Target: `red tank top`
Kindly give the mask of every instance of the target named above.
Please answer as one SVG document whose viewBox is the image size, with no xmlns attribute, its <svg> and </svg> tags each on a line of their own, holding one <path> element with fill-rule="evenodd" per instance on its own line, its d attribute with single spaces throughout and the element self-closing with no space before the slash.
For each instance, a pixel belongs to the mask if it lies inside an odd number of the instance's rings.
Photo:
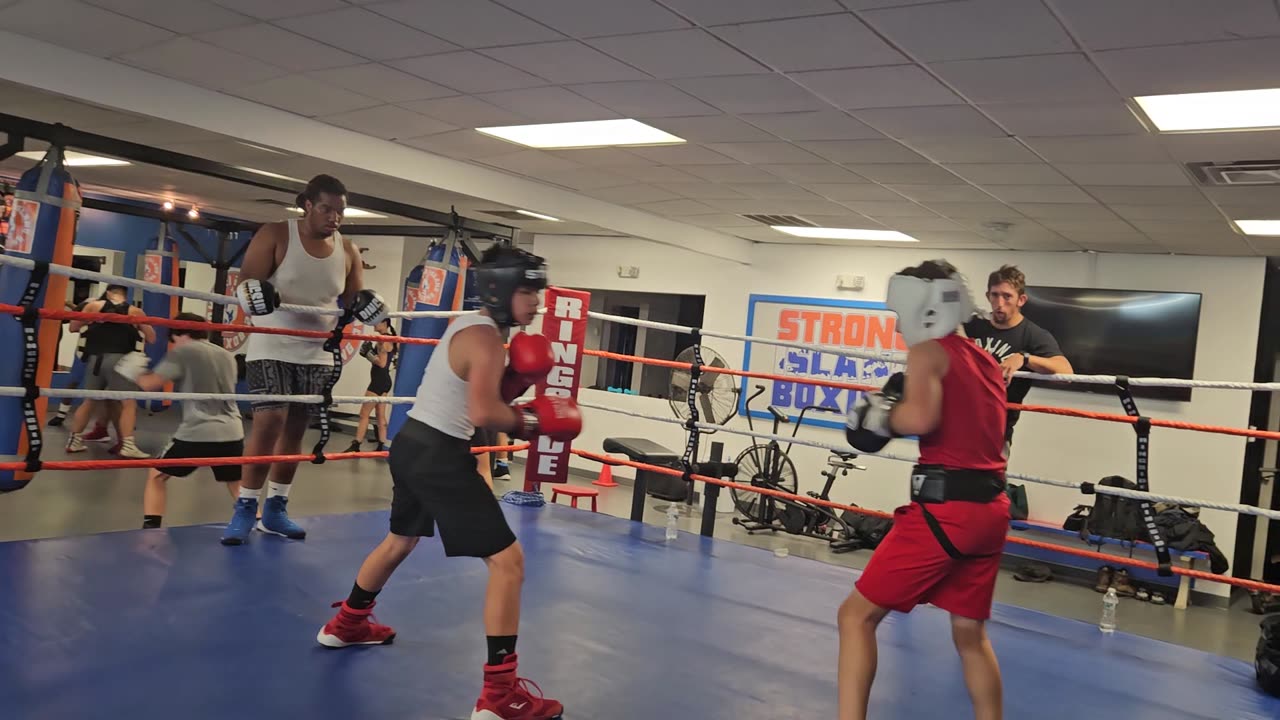
<svg viewBox="0 0 1280 720">
<path fill-rule="evenodd" d="M 1006 389 L 1000 368 L 991 355 L 981 349 L 970 339 L 953 333 L 938 340 L 948 355 L 948 370 L 942 380 L 943 397 L 940 423 L 935 430 L 919 439 L 919 463 L 962 469 L 991 470 L 1005 470 L 1007 462 L 1003 455 L 1006 414 Z"/>
</svg>

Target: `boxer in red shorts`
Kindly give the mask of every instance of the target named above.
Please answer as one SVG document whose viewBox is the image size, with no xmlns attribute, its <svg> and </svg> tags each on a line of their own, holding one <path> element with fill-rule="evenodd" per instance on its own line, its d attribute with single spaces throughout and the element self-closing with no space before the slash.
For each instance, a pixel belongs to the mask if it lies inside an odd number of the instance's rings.
<svg viewBox="0 0 1280 720">
<path fill-rule="evenodd" d="M 1008 499 L 1004 492 L 1006 460 L 1003 454 L 1006 396 L 1001 370 L 991 356 L 962 334 L 960 327 L 975 311 L 969 291 L 954 267 L 944 261 L 929 261 L 892 276 L 886 301 L 908 346 L 906 373 L 894 375 L 879 392 L 865 394 L 849 411 L 846 434 L 851 445 L 864 452 L 878 452 L 892 437 L 918 436 L 920 457 L 911 475 L 911 503 L 894 511 L 894 524 L 838 612 L 840 643 L 838 682 L 840 720 L 864 720 L 877 664 L 876 628 L 890 611 L 907 613 L 922 602 L 950 612 L 953 637 L 977 720 L 999 720 L 1002 716 L 1002 683 L 999 667 L 985 630 L 1010 517 Z"/>
</svg>

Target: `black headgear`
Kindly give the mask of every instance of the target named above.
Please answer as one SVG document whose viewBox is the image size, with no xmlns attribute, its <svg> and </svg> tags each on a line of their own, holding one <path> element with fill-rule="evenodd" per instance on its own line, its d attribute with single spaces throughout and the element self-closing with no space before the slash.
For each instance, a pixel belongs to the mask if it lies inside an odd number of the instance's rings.
<svg viewBox="0 0 1280 720">
<path fill-rule="evenodd" d="M 486 253 L 481 263 L 475 266 L 477 288 L 481 302 L 499 327 L 510 327 L 516 324 L 511 312 L 511 301 L 518 288 L 545 289 L 547 282 L 546 266 L 543 258 L 523 250 L 510 247 L 499 247 Z"/>
</svg>

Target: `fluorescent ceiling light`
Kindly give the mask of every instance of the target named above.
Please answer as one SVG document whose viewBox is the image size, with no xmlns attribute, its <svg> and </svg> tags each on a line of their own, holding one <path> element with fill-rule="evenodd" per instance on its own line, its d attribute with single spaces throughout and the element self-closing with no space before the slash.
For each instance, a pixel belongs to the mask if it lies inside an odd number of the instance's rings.
<svg viewBox="0 0 1280 720">
<path fill-rule="evenodd" d="M 788 234 L 800 237 L 822 239 L 838 239 L 901 242 L 918 242 L 917 239 L 897 231 L 847 228 L 836 228 L 793 226 L 770 226 L 775 230 Z"/>
<path fill-rule="evenodd" d="M 560 219 L 550 216 L 526 210 L 519 209 L 515 212 L 528 216 L 539 219 L 556 222 L 560 222 Z"/>
<path fill-rule="evenodd" d="M 344 210 L 344 219 L 353 218 L 365 218 L 384 219 L 388 216 L 357 208 L 349 207 Z M 304 210 L 295 206 L 288 206 L 285 210 L 300 215 L 304 214 Z"/>
<path fill-rule="evenodd" d="M 650 145 L 684 143 L 683 139 L 635 120 L 627 119 L 558 123 L 532 125 L 477 128 L 479 132 L 515 143 L 538 148 L 564 148 L 632 145 Z"/>
<path fill-rule="evenodd" d="M 1179 131 L 1201 131 L 1280 127 L 1280 88 L 1239 91 L 1212 92 L 1135 97 L 1136 101 L 1159 130 L 1168 132 Z"/>
<path fill-rule="evenodd" d="M 1247 235 L 1262 236 L 1280 236 L 1280 220 L 1235 220 L 1234 223 L 1239 229 Z"/>
<path fill-rule="evenodd" d="M 64 157 L 65 165 L 69 167 L 92 167 L 115 166 L 127 166 L 132 163 L 122 160 L 92 155 L 71 151 L 64 151 Z M 17 153 L 18 157 L 40 161 L 47 155 L 46 151 L 27 151 Z"/>
</svg>

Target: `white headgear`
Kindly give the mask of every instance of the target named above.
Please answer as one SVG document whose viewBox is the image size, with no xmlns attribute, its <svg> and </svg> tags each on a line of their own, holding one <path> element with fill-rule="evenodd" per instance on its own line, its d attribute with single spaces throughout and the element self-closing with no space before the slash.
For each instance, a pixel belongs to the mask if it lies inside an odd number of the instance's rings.
<svg viewBox="0 0 1280 720">
<path fill-rule="evenodd" d="M 928 340 L 940 338 L 952 333 L 974 313 L 974 306 L 966 285 L 962 279 L 956 276 L 945 279 L 925 279 L 897 274 L 889 279 L 886 306 L 897 315 L 897 328 L 909 347 Z"/>
</svg>

